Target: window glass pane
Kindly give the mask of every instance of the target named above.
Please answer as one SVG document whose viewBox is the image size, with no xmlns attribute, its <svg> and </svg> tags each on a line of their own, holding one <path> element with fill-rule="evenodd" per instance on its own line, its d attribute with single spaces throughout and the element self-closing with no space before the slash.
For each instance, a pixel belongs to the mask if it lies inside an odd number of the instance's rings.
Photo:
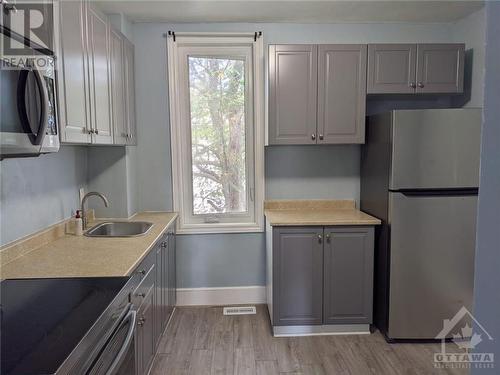
<svg viewBox="0 0 500 375">
<path fill-rule="evenodd" d="M 190 115 L 191 122 L 193 214 L 237 213 L 247 211 L 247 187 L 245 137 L 245 63 L 243 59 L 189 56 L 188 60 L 189 70 Z"/>
</svg>

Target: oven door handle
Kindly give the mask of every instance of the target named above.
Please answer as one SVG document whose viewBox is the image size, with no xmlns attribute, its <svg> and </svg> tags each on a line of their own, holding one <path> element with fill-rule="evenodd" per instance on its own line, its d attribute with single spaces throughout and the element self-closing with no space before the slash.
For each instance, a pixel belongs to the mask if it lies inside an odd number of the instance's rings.
<svg viewBox="0 0 500 375">
<path fill-rule="evenodd" d="M 48 124 L 48 115 L 49 99 L 47 89 L 42 74 L 36 69 L 29 70 L 24 68 L 20 73 L 19 77 L 19 81 L 17 89 L 17 96 L 18 112 L 23 129 L 27 133 L 30 140 L 33 145 L 41 145 L 45 136 L 46 131 Z M 26 97 L 25 98 L 29 72 L 33 72 L 38 90 L 41 100 L 41 112 L 38 127 L 36 134 L 33 131 L 28 119 Z"/>
<path fill-rule="evenodd" d="M 136 322 L 136 318 L 137 314 L 135 310 L 130 310 L 125 317 L 119 327 L 118 330 L 126 324 L 130 324 L 128 332 L 125 340 L 115 359 L 107 371 L 105 375 L 113 375 L 118 374 L 119 369 L 125 358 L 128 352 L 133 341 L 135 330 Z"/>
</svg>

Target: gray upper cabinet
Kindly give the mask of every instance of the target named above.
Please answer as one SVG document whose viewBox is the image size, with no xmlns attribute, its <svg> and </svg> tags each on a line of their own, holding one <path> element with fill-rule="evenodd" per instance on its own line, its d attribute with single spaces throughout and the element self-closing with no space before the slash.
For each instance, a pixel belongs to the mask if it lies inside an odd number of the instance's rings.
<svg viewBox="0 0 500 375">
<path fill-rule="evenodd" d="M 317 45 L 269 45 L 269 116 L 270 120 L 269 139 L 270 144 L 316 144 L 317 94 Z"/>
<path fill-rule="evenodd" d="M 437 93 L 450 94 L 463 92 L 464 64 L 465 44 L 370 44 L 368 48 L 368 71 L 367 94 L 390 94 Z"/>
<path fill-rule="evenodd" d="M 464 65 L 464 58 L 465 44 L 419 44 L 417 47 L 417 81 L 416 93 L 459 93 L 463 92 Z"/>
<path fill-rule="evenodd" d="M 84 2 L 70 1 L 63 1 L 56 4 L 60 7 L 60 38 L 58 42 L 59 57 L 57 60 L 58 66 L 59 122 L 62 142 L 71 143 L 90 143 L 91 139 L 89 122 L 90 118 L 88 75 L 88 69 L 86 55 L 85 31 L 86 27 L 86 11 Z"/>
<path fill-rule="evenodd" d="M 373 254 L 374 232 L 373 227 L 325 227 L 325 234 L 324 261 L 323 267 L 324 281 L 324 289 L 323 316 L 324 324 L 370 324 L 372 319 L 373 285 L 374 253 Z"/>
<path fill-rule="evenodd" d="M 110 27 L 110 50 L 111 82 L 112 116 L 114 139 L 114 144 L 127 144 L 128 137 L 127 139 L 126 103 L 125 87 L 126 81 L 125 73 L 124 48 L 124 38 L 121 33 Z"/>
<path fill-rule="evenodd" d="M 108 144 L 113 142 L 113 137 L 111 117 L 111 100 L 109 56 L 109 45 L 108 22 L 105 16 L 89 4 L 87 13 L 88 21 L 88 31 L 87 35 L 89 55 L 88 54 L 90 82 L 91 114 L 91 123 L 93 143 Z"/>
<path fill-rule="evenodd" d="M 269 145 L 288 144 L 317 144 L 364 143 L 364 131 L 366 98 L 366 45 L 270 45 L 269 50 Z"/>
<path fill-rule="evenodd" d="M 294 325 L 317 325 L 322 324 L 322 287 L 323 277 L 322 273 L 323 255 L 323 246 L 322 241 L 323 227 L 274 227 L 273 232 L 273 290 L 274 305 L 273 318 L 273 324 L 277 326 Z"/>
<path fill-rule="evenodd" d="M 135 104 L 135 96 L 134 67 L 134 45 L 128 40 L 124 38 L 124 54 L 125 84 L 124 88 L 125 92 L 126 108 L 126 136 L 128 145 L 137 145 L 136 119 Z"/>
<path fill-rule="evenodd" d="M 318 50 L 318 144 L 353 143 L 364 143 L 365 127 L 366 85 L 366 63 L 367 45 L 319 45 Z"/>
<path fill-rule="evenodd" d="M 414 44 L 372 44 L 368 46 L 368 67 L 367 94 L 379 94 L 390 93 L 405 94 L 414 93 L 416 85 L 415 79 L 416 73 L 416 66 L 417 46 Z"/>
<path fill-rule="evenodd" d="M 58 57 L 58 93 L 61 141 L 66 143 L 136 145 L 135 105 L 134 90 L 134 47 L 123 34 L 112 28 L 107 17 L 89 1 L 59 1 L 59 18 L 60 38 L 57 42 Z"/>
</svg>

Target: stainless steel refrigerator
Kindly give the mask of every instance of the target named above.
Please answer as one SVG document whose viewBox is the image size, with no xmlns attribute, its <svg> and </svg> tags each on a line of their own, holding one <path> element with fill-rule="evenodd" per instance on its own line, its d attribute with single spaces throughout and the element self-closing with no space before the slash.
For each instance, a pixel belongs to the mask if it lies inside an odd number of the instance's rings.
<svg viewBox="0 0 500 375">
<path fill-rule="evenodd" d="M 381 219 L 383 223 L 377 231 L 375 253 L 376 260 L 374 322 L 389 341 L 404 340 L 434 339 L 443 327 L 443 320 L 452 318 L 462 306 L 471 309 L 472 305 L 477 199 L 479 176 L 481 109 L 441 109 L 437 110 L 398 110 L 369 117 L 367 123 L 366 144 L 362 147 L 361 168 L 361 209 Z"/>
</svg>

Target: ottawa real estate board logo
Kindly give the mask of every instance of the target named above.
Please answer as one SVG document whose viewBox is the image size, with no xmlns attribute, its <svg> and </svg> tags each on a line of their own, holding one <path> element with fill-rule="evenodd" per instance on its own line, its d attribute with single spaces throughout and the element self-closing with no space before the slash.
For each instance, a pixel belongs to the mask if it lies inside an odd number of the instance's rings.
<svg viewBox="0 0 500 375">
<path fill-rule="evenodd" d="M 492 341 L 493 338 L 473 315 L 463 306 L 452 319 L 445 319 L 443 322 L 443 328 L 435 338 L 441 340 L 441 351 L 434 354 L 434 366 L 437 368 L 463 368 L 467 369 L 474 368 L 479 368 L 490 369 L 494 368 L 494 353 L 489 353 L 481 352 L 481 343 L 485 341 Z M 455 346 L 446 342 L 450 337 Z"/>
</svg>

